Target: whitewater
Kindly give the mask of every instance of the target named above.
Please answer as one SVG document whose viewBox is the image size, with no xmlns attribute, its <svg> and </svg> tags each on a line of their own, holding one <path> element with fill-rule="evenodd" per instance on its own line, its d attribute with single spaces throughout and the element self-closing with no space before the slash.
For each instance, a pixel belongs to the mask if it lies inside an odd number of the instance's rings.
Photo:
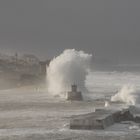
<svg viewBox="0 0 140 140">
<path fill-rule="evenodd" d="M 131 140 L 136 138 L 140 138 L 140 129 L 138 125 L 133 123 L 121 124 L 116 124 L 104 130 L 83 131 L 79 130 L 69 130 L 69 124 L 70 118 L 74 115 L 83 114 L 87 113 L 94 112 L 96 108 L 110 107 L 113 109 L 123 107 L 127 105 L 134 105 L 139 106 L 140 84 L 140 72 L 135 72 L 103 71 L 96 71 L 90 67 L 90 62 L 93 56 L 82 51 L 77 51 L 73 49 L 71 50 L 66 50 L 58 56 L 52 60 L 48 68 L 47 73 L 48 74 L 46 87 L 44 88 L 33 86 L 19 88 L 15 89 L 5 90 L 0 90 L 0 140 L 12 140 L 29 140 L 40 140 L 84 140 L 101 140 L 105 139 L 112 140 Z M 69 90 L 69 86 L 75 82 L 75 80 L 77 85 L 79 85 L 79 90 L 81 90 L 85 100 L 81 102 L 77 101 L 68 101 L 60 96 L 54 96 L 57 95 L 62 95 L 62 91 L 65 90 L 65 91 Z M 112 105 L 111 101 L 115 102 Z"/>
<path fill-rule="evenodd" d="M 28 87 L 17 89 L 5 90 L 1 90 L 0 93 L 0 139 L 29 140 L 27 139 L 36 140 L 41 139 L 46 140 L 44 139 L 53 140 L 58 139 L 63 140 L 67 139 L 74 140 L 93 140 L 93 136 L 95 140 L 110 139 L 108 140 L 115 139 L 123 139 L 132 140 L 135 136 L 139 136 L 140 128 L 134 127 L 136 124 L 118 124 L 111 127 L 104 131 L 100 131 L 96 130 L 92 131 L 85 131 L 69 130 L 69 120 L 72 115 L 84 114 L 86 113 L 93 112 L 96 108 L 100 107 L 104 107 L 104 99 L 108 98 L 109 99 L 121 90 L 122 86 L 127 84 L 131 84 L 135 85 L 135 90 L 140 92 L 140 85 L 139 87 L 140 79 L 140 73 L 124 72 L 108 72 L 94 71 L 87 74 L 85 84 L 90 93 L 88 93 L 89 97 L 90 97 L 90 101 L 76 102 L 69 102 L 64 99 L 59 97 L 55 97 L 49 94 L 43 89 L 37 90 L 33 87 Z M 136 130 L 131 128 L 137 128 Z"/>
<path fill-rule="evenodd" d="M 138 81 L 136 81 L 136 77 L 138 80 L 139 76 L 137 75 L 131 75 L 130 73 L 124 72 L 120 73 L 114 72 L 110 72 L 105 74 L 101 72 L 95 72 L 93 67 L 91 70 L 91 66 L 92 54 L 88 54 L 83 51 L 78 51 L 74 49 L 69 49 L 65 50 L 58 56 L 51 61 L 49 66 L 47 69 L 47 75 L 46 79 L 47 83 L 47 91 L 52 95 L 57 95 L 65 97 L 67 91 L 69 91 L 72 84 L 76 84 L 83 93 L 84 99 L 89 100 L 90 100 L 101 97 L 108 98 L 110 93 L 111 94 L 112 94 L 110 98 L 111 101 L 116 102 L 118 101 L 123 102 L 127 104 L 134 105 L 138 103 L 139 103 L 139 93 L 138 89 L 139 85 L 134 83 Z M 100 83 L 104 83 L 106 85 L 104 85 Z M 97 75 L 97 79 L 96 77 L 95 75 Z M 91 94 L 94 93 L 93 95 Z"/>
</svg>

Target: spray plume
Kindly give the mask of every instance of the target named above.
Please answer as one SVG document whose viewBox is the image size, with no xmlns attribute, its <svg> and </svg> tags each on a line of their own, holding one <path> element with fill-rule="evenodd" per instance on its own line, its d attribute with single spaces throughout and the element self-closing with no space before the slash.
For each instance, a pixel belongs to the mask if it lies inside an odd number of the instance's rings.
<svg viewBox="0 0 140 140">
<path fill-rule="evenodd" d="M 87 54 L 82 51 L 77 51 L 74 49 L 66 49 L 68 50 L 64 50 L 64 52 L 55 58 L 51 61 L 49 66 L 47 69 L 47 84 L 48 92 L 55 95 L 60 95 L 66 91 L 68 91 L 70 88 L 71 84 L 77 84 L 81 91 L 85 90 L 85 81 L 87 73 L 89 68 L 92 55 Z"/>
<path fill-rule="evenodd" d="M 137 96 L 136 95 L 134 86 L 128 85 L 124 85 L 120 91 L 118 93 L 111 97 L 111 101 L 115 102 L 116 101 L 120 101 L 126 103 L 130 105 L 135 105 L 136 103 Z"/>
</svg>

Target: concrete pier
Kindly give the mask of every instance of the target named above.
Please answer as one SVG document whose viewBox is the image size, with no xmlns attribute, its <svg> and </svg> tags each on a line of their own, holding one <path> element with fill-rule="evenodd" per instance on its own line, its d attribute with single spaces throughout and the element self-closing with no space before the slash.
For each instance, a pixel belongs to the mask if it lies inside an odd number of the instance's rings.
<svg viewBox="0 0 140 140">
<path fill-rule="evenodd" d="M 70 129 L 83 129 L 87 130 L 98 129 L 104 129 L 114 124 L 114 123 L 118 123 L 122 121 L 134 121 L 134 117 L 133 116 L 128 109 L 122 110 L 110 110 L 102 109 L 98 109 L 94 112 L 82 115 L 72 116 L 71 120 L 70 121 Z"/>
</svg>

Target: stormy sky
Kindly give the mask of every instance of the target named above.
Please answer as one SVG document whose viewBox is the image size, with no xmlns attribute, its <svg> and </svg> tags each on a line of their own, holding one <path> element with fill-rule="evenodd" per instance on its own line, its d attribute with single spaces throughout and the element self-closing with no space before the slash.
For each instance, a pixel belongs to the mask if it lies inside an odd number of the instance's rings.
<svg viewBox="0 0 140 140">
<path fill-rule="evenodd" d="M 140 0 L 0 0 L 0 51 L 13 54 L 16 52 L 23 53 L 32 53 L 37 55 L 42 59 L 51 58 L 59 54 L 63 49 L 70 48 L 74 48 L 78 50 L 83 50 L 89 53 L 94 53 L 95 58 L 99 58 L 113 60 L 114 62 L 125 63 L 139 63 L 140 57 Z"/>
</svg>

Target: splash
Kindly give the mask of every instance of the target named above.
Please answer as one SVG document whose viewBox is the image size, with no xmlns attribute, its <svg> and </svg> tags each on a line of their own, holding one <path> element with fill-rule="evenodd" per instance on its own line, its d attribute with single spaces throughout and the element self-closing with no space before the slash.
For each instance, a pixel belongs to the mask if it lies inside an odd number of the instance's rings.
<svg viewBox="0 0 140 140">
<path fill-rule="evenodd" d="M 136 93 L 134 86 L 128 85 L 124 85 L 120 91 L 118 93 L 111 97 L 111 101 L 115 102 L 116 101 L 120 101 L 130 105 L 135 105 L 136 103 L 136 101 L 137 97 L 135 93 Z"/>
<path fill-rule="evenodd" d="M 107 101 L 105 101 L 105 103 L 104 107 L 109 107 L 110 105 L 111 104 Z"/>
<path fill-rule="evenodd" d="M 90 67 L 90 63 L 92 56 L 92 55 L 84 53 L 83 51 L 77 51 L 74 49 L 69 49 L 67 50 L 66 50 L 61 54 L 55 58 L 51 61 L 49 66 L 47 69 L 47 84 L 48 92 L 55 95 L 59 95 L 69 90 L 72 83 L 73 84 L 77 84 L 80 89 L 82 91 L 86 89 L 85 86 L 85 82 L 86 76 Z"/>
</svg>

